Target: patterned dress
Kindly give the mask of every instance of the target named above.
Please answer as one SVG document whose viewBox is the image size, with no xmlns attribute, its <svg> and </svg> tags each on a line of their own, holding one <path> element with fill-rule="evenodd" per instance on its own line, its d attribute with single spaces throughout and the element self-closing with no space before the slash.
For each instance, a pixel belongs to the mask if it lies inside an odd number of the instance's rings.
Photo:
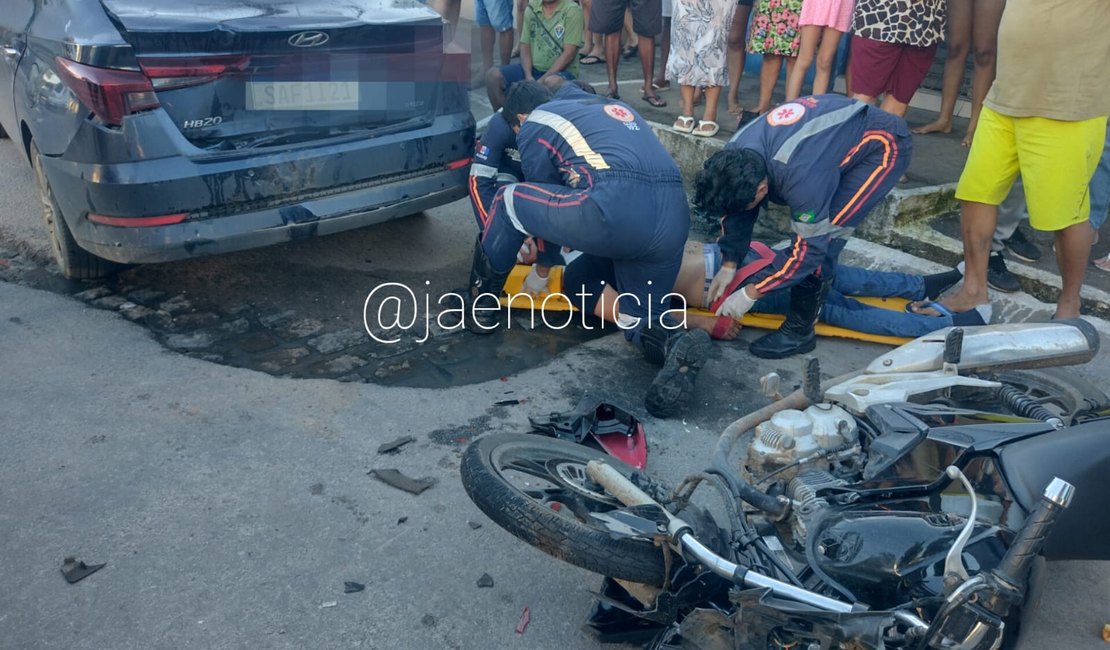
<svg viewBox="0 0 1110 650">
<path fill-rule="evenodd" d="M 799 19 L 803 0 L 758 0 L 751 23 L 748 41 L 748 51 L 755 54 L 776 55 L 790 57 L 797 57 L 800 45 Z"/>
<path fill-rule="evenodd" d="M 736 5 L 735 0 L 674 0 L 671 28 L 671 49 L 666 70 L 666 78 L 681 85 L 704 86 L 728 86 L 728 78 L 726 53 L 728 32 Z"/>
</svg>

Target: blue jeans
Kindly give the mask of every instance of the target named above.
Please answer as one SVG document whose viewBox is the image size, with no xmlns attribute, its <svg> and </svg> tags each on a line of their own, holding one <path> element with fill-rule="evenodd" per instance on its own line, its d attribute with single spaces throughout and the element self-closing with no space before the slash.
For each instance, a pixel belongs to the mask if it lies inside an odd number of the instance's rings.
<svg viewBox="0 0 1110 650">
<path fill-rule="evenodd" d="M 935 317 L 876 308 L 848 296 L 898 297 L 910 300 L 919 300 L 925 297 L 924 276 L 902 273 L 877 271 L 838 264 L 833 283 L 820 316 L 821 321 L 834 326 L 872 334 L 914 338 L 952 325 L 952 318 L 947 316 Z M 772 292 L 757 302 L 751 311 L 786 315 L 789 311 L 789 289 Z M 722 264 L 719 246 L 713 242 L 702 245 L 706 268 L 704 304 L 710 283 Z"/>
<path fill-rule="evenodd" d="M 952 325 L 952 318 L 947 316 L 935 317 L 873 307 L 848 296 L 900 297 L 910 300 L 924 299 L 924 282 L 922 276 L 900 273 L 874 271 L 855 267 L 840 265 L 820 316 L 822 322 L 838 327 L 871 334 L 915 338 Z M 785 314 L 789 312 L 789 290 L 773 292 L 757 301 L 752 311 L 766 313 Z"/>
<path fill-rule="evenodd" d="M 1099 162 L 1090 184 L 1090 225 L 1097 232 L 1106 220 L 1110 207 L 1110 130 L 1108 130 L 1106 142 Z"/>
</svg>

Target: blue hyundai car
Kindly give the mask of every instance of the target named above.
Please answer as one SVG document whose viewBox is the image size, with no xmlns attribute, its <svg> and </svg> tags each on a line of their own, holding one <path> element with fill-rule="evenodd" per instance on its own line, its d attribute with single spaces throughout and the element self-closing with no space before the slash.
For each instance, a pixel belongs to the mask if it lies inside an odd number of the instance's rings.
<svg viewBox="0 0 1110 650">
<path fill-rule="evenodd" d="M 0 15 L 0 128 L 21 147 L 34 171 L 55 256 L 65 277 L 87 279 L 109 274 L 120 264 L 161 262 L 257 247 L 361 227 L 428 209 L 464 197 L 475 128 L 467 97 L 469 71 L 467 55 L 445 49 L 442 18 L 416 0 L 7 0 Z"/>
</svg>

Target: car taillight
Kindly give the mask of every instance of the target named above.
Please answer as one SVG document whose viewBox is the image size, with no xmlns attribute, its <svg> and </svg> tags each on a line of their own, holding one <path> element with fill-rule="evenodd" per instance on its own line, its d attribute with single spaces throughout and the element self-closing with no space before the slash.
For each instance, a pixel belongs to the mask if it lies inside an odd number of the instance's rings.
<svg viewBox="0 0 1110 650">
<path fill-rule="evenodd" d="M 163 226 L 176 224 L 184 222 L 187 218 L 187 213 L 140 217 L 120 217 L 110 216 L 93 213 L 88 213 L 87 218 L 92 222 L 110 226 L 123 227 L 144 227 Z"/>
<path fill-rule="evenodd" d="M 217 55 L 185 58 L 179 57 L 141 57 L 138 63 L 157 91 L 176 89 L 210 82 L 229 72 L 236 72 L 244 70 L 250 62 L 250 57 L 243 55 Z"/>
<path fill-rule="evenodd" d="M 106 124 L 118 126 L 127 115 L 159 107 L 159 103 L 149 79 L 141 72 L 89 66 L 59 56 L 56 60 L 63 80 L 85 105 Z"/>
</svg>

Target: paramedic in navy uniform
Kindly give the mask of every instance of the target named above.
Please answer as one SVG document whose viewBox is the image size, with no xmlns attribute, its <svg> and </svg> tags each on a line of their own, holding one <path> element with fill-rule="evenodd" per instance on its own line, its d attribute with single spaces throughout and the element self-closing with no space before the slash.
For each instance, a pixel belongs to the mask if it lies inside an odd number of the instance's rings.
<svg viewBox="0 0 1110 650">
<path fill-rule="evenodd" d="M 905 120 L 877 107 L 838 95 L 802 97 L 773 109 L 735 134 L 722 151 L 709 158 L 695 180 L 695 204 L 710 213 L 722 215 L 720 242 L 724 263 L 711 284 L 709 299 L 712 304 L 725 297 L 716 314 L 741 318 L 760 297 L 772 291 L 790 288 L 790 311 L 779 330 L 753 341 L 749 351 L 757 357 L 775 359 L 810 351 L 816 346 L 814 327 L 846 239 L 876 205 L 894 188 L 910 163 L 911 137 Z M 778 253 L 773 263 L 738 286 L 733 282 L 737 264 L 748 250 L 753 226 L 766 200 L 789 207 L 793 232 L 790 247 Z"/>
<path fill-rule="evenodd" d="M 650 386 L 645 402 L 648 411 L 659 418 L 676 414 L 691 394 L 696 376 L 710 353 L 710 339 L 704 331 L 687 332 L 669 315 L 671 292 L 680 267 L 689 227 L 688 202 L 678 167 L 643 119 L 623 102 L 564 89 L 553 99 L 545 87 L 535 82 L 521 82 L 510 88 L 502 114 L 516 135 L 525 182 L 499 188 L 490 211 L 489 225 L 475 247 L 466 324 L 473 332 L 488 333 L 500 324 L 500 314 L 485 309 L 494 308 L 524 238 L 529 236 L 560 244 L 583 253 L 565 269 L 564 292 L 582 312 L 618 324 L 649 361 L 663 366 Z"/>
</svg>

